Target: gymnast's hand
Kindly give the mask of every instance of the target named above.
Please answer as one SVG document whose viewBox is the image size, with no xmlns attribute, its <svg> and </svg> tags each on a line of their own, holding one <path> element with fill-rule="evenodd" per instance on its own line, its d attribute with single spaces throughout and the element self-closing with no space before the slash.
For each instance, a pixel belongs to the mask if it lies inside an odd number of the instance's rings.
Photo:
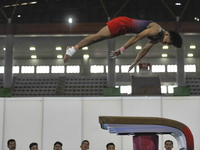
<svg viewBox="0 0 200 150">
<path fill-rule="evenodd" d="M 68 62 L 71 56 L 67 54 L 65 54 L 63 59 L 64 63 Z M 72 47 L 70 46 L 68 46 L 66 50 L 66 51 L 70 48 Z"/>
<path fill-rule="evenodd" d="M 134 61 L 130 66 L 128 72 L 130 72 L 131 71 L 134 66 L 135 68 L 136 63 Z"/>
<path fill-rule="evenodd" d="M 122 54 L 121 50 L 119 49 L 118 49 L 114 51 L 111 51 L 110 55 L 111 59 L 114 59 L 121 54 Z"/>
</svg>

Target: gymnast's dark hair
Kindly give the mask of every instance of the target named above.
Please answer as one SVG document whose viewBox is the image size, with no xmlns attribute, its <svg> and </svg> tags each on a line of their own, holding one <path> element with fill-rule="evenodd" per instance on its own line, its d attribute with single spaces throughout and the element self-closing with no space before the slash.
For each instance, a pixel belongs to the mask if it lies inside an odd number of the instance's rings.
<svg viewBox="0 0 200 150">
<path fill-rule="evenodd" d="M 115 144 L 113 143 L 108 143 L 106 146 L 107 150 L 109 146 L 112 145 L 115 147 Z"/>
<path fill-rule="evenodd" d="M 34 146 L 36 145 L 37 146 L 39 145 L 36 143 L 31 143 L 29 146 L 30 149 Z"/>
<path fill-rule="evenodd" d="M 182 44 L 182 39 L 179 33 L 175 31 L 168 31 L 170 34 L 170 40 L 172 41 L 172 45 L 173 45 L 178 48 L 181 48 Z"/>
</svg>

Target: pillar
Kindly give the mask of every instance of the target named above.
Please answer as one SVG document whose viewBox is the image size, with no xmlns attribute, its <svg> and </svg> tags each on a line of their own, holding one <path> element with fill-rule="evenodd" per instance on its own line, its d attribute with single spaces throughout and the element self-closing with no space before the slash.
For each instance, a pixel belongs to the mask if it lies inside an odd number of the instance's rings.
<svg viewBox="0 0 200 150">
<path fill-rule="evenodd" d="M 89 57 L 87 58 L 88 57 L 84 57 L 82 58 L 81 69 L 81 75 L 84 76 L 89 76 L 90 74 L 90 70 L 89 61 Z"/>
<path fill-rule="evenodd" d="M 13 73 L 12 75 L 13 61 L 13 52 L 14 38 L 14 34 L 13 25 L 11 24 L 11 20 L 9 19 L 8 21 L 6 37 L 6 48 L 4 60 L 5 64 L 4 62 L 4 76 L 3 80 L 4 84 L 4 88 L 10 88 L 12 87 Z"/>
<path fill-rule="evenodd" d="M 177 83 L 178 87 L 174 87 L 174 91 L 173 96 L 190 96 L 190 88 L 186 86 L 186 74 L 184 70 L 184 52 L 183 48 L 179 48 L 178 50 L 177 48 Z"/>
<path fill-rule="evenodd" d="M 184 63 L 185 65 L 184 60 L 184 52 L 183 48 L 178 48 L 177 51 L 177 83 L 178 87 L 183 86 L 185 86 L 185 79 L 186 77 L 184 69 Z"/>
<path fill-rule="evenodd" d="M 110 53 L 111 51 L 115 51 L 115 39 L 109 39 L 108 42 L 108 49 L 107 60 L 108 64 L 107 62 L 108 66 L 107 81 L 107 87 L 113 87 L 114 89 L 116 80 L 115 68 L 116 62 L 115 64 L 115 59 L 111 59 L 110 57 Z M 108 17 L 108 21 L 110 21 L 110 19 L 112 18 Z"/>
<path fill-rule="evenodd" d="M 108 42 L 108 53 L 107 58 L 108 66 L 107 81 L 107 86 L 110 87 L 115 87 L 116 77 L 115 68 L 116 62 L 115 64 L 115 59 L 111 59 L 110 57 L 110 53 L 111 51 L 115 51 L 115 39 L 109 39 Z"/>
</svg>

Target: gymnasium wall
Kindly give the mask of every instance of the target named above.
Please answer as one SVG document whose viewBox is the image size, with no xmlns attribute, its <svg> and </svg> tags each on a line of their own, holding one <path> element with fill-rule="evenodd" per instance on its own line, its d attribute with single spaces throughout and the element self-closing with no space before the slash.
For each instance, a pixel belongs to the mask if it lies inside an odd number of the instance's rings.
<svg viewBox="0 0 200 150">
<path fill-rule="evenodd" d="M 108 142 L 115 142 L 117 150 L 124 150 L 133 149 L 132 136 L 118 136 L 114 134 L 111 134 L 106 130 L 101 129 L 98 120 L 98 116 L 137 116 L 162 117 L 177 120 L 187 125 L 193 133 L 195 145 L 195 150 L 200 150 L 200 128 L 199 130 L 200 122 L 200 97 L 33 97 L 25 98 L 0 98 L 0 149 L 5 150 L 7 149 L 7 141 L 13 137 L 17 143 L 17 149 L 23 150 L 28 149 L 29 144 L 36 141 L 39 145 L 39 150 L 46 150 L 53 149 L 53 144 L 57 141 L 61 141 L 63 144 L 63 149 L 78 149 L 82 140 L 86 139 L 90 141 L 90 149 L 101 150 L 106 149 L 105 146 Z M 159 150 L 164 150 L 163 143 L 166 139 L 170 139 L 174 141 L 174 149 L 178 149 L 176 141 L 171 135 L 166 135 L 162 136 L 159 136 Z"/>
</svg>

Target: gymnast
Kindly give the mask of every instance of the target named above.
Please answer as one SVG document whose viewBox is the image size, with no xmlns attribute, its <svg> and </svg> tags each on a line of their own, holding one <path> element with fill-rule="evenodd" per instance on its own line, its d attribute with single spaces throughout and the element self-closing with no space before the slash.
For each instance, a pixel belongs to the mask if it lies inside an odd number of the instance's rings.
<svg viewBox="0 0 200 150">
<path fill-rule="evenodd" d="M 158 43 L 161 42 L 162 44 L 173 45 L 178 48 L 181 48 L 182 44 L 182 39 L 179 33 L 178 33 L 174 31 L 166 31 L 158 24 L 152 21 L 132 19 L 127 17 L 117 17 L 108 22 L 107 21 L 107 25 L 103 27 L 100 31 L 95 34 L 89 36 L 80 41 L 79 43 L 72 47 L 68 46 L 66 50 L 66 54 L 64 56 L 64 63 L 68 61 L 76 51 L 84 47 L 103 40 L 116 37 L 122 35 L 129 33 L 133 33 L 137 34 L 135 35 L 131 38 L 120 48 L 114 51 L 111 51 L 110 56 L 113 59 L 122 54 L 126 51 L 126 49 L 138 41 L 145 38 L 149 38 L 150 40 L 141 50 L 138 54 L 135 60 L 130 66 L 128 72 L 143 58 L 152 47 L 153 45 Z"/>
</svg>

